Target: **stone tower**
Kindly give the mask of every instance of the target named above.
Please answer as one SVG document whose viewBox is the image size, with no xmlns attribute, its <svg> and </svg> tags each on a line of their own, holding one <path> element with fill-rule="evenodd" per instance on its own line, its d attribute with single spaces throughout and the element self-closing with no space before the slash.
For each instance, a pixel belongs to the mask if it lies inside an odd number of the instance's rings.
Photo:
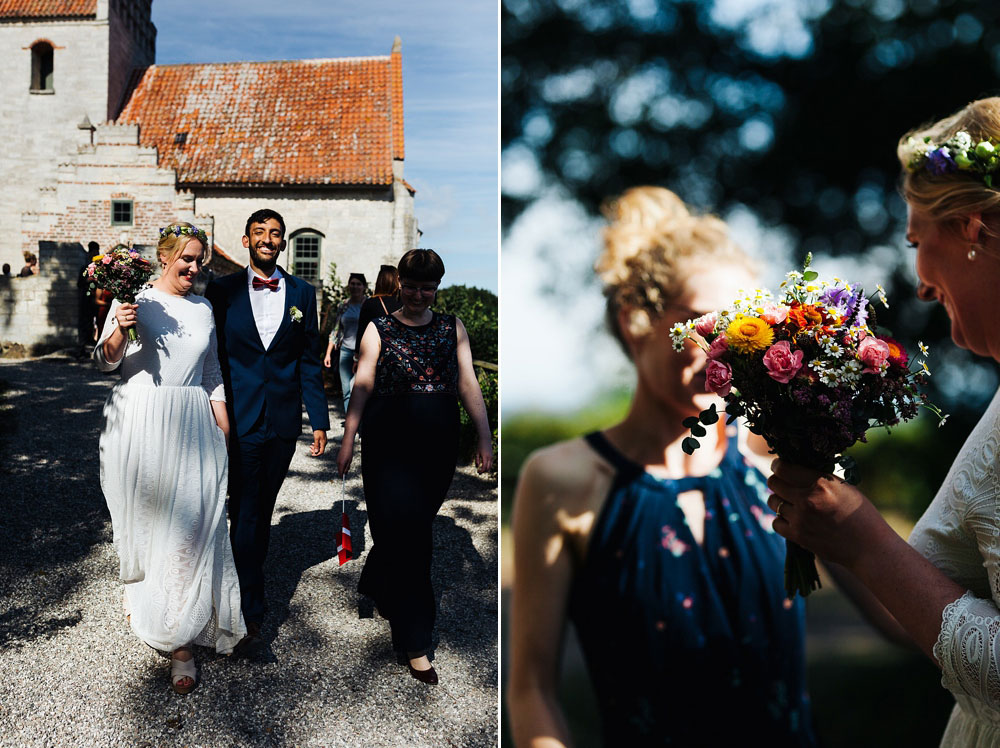
<svg viewBox="0 0 1000 748">
<path fill-rule="evenodd" d="M 156 30 L 151 21 L 151 0 L 9 0 L 0 5 L 0 78 L 3 90 L 0 107 L 0 262 L 9 262 L 15 270 L 21 265 L 22 214 L 37 214 L 45 201 L 46 191 L 55 189 L 60 166 L 83 145 L 89 145 L 96 125 L 115 119 L 124 105 L 140 69 L 154 63 Z"/>
</svg>

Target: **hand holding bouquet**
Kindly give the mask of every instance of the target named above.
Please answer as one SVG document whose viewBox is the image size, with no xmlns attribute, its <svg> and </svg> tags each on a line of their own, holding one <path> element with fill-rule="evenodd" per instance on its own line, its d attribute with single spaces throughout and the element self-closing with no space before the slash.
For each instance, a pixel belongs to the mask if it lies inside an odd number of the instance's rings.
<svg viewBox="0 0 1000 748">
<path fill-rule="evenodd" d="M 853 460 L 842 453 L 864 437 L 869 427 L 890 427 L 915 416 L 922 405 L 944 418 L 916 387 L 930 372 L 922 360 L 911 361 L 901 344 L 877 330 L 870 298 L 859 288 L 835 279 L 834 283 L 817 280 L 808 255 L 802 272 L 791 271 L 781 285 L 784 293 L 778 300 L 768 291 L 758 290 L 734 302 L 732 306 L 677 325 L 670 330 L 675 349 L 680 350 L 688 339 L 707 350 L 706 388 L 724 398 L 730 421 L 743 416 L 752 432 L 763 436 L 773 452 L 783 459 L 829 473 L 839 463 L 848 482 L 857 483 Z M 812 553 L 788 541 L 784 585 L 790 597 L 797 592 L 804 597 L 820 585 Z M 693 433 L 681 445 L 688 455 L 699 446 L 696 437 L 719 418 L 714 406 L 697 417 L 684 420 Z M 883 289 L 877 286 L 879 301 L 888 306 Z M 920 343 L 920 353 L 926 357 L 927 349 Z"/>
<path fill-rule="evenodd" d="M 124 245 L 117 245 L 106 253 L 94 256 L 83 274 L 90 282 L 90 291 L 100 288 L 109 292 L 120 302 L 134 304 L 136 295 L 148 281 L 153 271 L 151 263 L 142 257 L 139 252 Z M 129 327 L 127 331 L 129 340 L 135 342 L 138 336 L 134 327 Z"/>
</svg>

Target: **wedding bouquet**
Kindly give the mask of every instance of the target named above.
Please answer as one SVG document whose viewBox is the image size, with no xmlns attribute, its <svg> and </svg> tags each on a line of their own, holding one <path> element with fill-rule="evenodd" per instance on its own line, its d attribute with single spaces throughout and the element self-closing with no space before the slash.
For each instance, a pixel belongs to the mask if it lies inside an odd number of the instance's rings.
<svg viewBox="0 0 1000 748">
<path fill-rule="evenodd" d="M 90 281 L 90 291 L 100 288 L 109 292 L 121 302 L 134 304 L 136 295 L 149 280 L 153 270 L 151 263 L 142 257 L 137 250 L 121 244 L 104 253 L 94 256 L 82 275 Z M 138 337 L 134 326 L 127 330 L 130 341 L 135 342 Z"/>
<path fill-rule="evenodd" d="M 812 254 L 808 255 L 802 272 L 789 272 L 781 285 L 784 293 L 779 297 L 761 289 L 736 300 L 730 307 L 672 326 L 671 335 L 676 351 L 689 339 L 707 351 L 706 388 L 725 399 L 729 422 L 744 417 L 751 432 L 761 435 L 779 458 L 830 473 L 839 464 L 848 483 L 858 482 L 854 461 L 842 453 L 864 437 L 869 427 L 890 427 L 915 416 L 922 405 L 945 421 L 946 417 L 916 388 L 930 373 L 924 359 L 928 349 L 920 342 L 920 358 L 911 359 L 902 346 L 877 327 L 872 302 L 876 295 L 885 308 L 889 306 L 882 286 L 869 298 L 862 289 L 837 279 L 822 282 L 810 268 Z M 789 541 L 785 569 L 785 588 L 790 597 L 797 592 L 804 597 L 820 585 L 812 553 Z M 715 406 L 682 422 L 693 434 L 682 441 L 682 449 L 689 454 L 700 445 L 696 437 L 706 435 L 704 426 L 719 421 Z"/>
</svg>

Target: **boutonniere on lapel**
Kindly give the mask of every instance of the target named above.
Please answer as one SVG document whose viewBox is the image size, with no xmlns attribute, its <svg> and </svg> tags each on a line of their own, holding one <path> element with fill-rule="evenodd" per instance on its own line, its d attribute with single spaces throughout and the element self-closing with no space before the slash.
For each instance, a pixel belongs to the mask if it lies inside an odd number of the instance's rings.
<svg viewBox="0 0 1000 748">
<path fill-rule="evenodd" d="M 289 314 L 293 322 L 298 323 L 302 321 L 303 317 L 303 313 L 295 306 L 291 306 L 289 309 Z"/>
</svg>

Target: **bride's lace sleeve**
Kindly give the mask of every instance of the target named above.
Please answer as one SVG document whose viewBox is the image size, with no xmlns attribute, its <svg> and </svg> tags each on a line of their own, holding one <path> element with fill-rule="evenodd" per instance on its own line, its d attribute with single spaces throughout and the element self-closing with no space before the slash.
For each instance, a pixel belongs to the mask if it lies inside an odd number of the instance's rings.
<svg viewBox="0 0 1000 748">
<path fill-rule="evenodd" d="M 932 652 L 943 670 L 942 685 L 955 694 L 968 696 L 995 710 L 1000 709 L 1000 612 L 993 601 L 976 597 L 972 592 L 966 592 L 963 596 L 946 607 L 943 613 L 942 630 Z"/>
<path fill-rule="evenodd" d="M 111 305 L 101 334 L 94 348 L 92 356 L 101 372 L 110 372 L 116 370 L 121 364 L 127 349 L 128 341 L 126 336 L 126 347 L 122 353 L 121 358 L 113 362 L 108 361 L 104 352 L 104 344 L 118 326 L 118 322 L 116 316 L 116 312 L 121 303 L 115 298 Z"/>
<path fill-rule="evenodd" d="M 942 684 L 956 695 L 965 695 L 994 710 L 1000 710 L 1000 610 L 997 603 L 1000 598 L 1000 498 L 997 491 L 997 479 L 994 461 L 976 453 L 971 468 L 960 471 L 957 482 L 957 492 L 964 500 L 963 525 L 975 538 L 982 564 L 988 575 L 991 597 L 980 597 L 969 591 L 945 608 L 942 614 L 942 629 L 932 652 L 943 670 Z"/>
<path fill-rule="evenodd" d="M 214 324 L 211 330 L 208 349 L 204 361 L 202 380 L 202 386 L 208 394 L 210 400 L 225 402 L 226 398 L 224 390 L 223 380 L 219 363 L 217 347 L 217 338 Z"/>
</svg>

